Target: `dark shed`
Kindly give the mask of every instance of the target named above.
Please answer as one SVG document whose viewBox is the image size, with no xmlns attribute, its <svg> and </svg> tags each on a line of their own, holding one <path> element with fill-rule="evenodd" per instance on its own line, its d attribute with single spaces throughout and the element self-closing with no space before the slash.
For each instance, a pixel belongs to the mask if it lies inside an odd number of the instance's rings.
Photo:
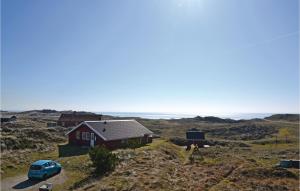
<svg viewBox="0 0 300 191">
<path fill-rule="evenodd" d="M 300 166 L 300 160 L 281 160 L 279 166 L 285 168 L 298 168 L 299 170 Z"/>
</svg>

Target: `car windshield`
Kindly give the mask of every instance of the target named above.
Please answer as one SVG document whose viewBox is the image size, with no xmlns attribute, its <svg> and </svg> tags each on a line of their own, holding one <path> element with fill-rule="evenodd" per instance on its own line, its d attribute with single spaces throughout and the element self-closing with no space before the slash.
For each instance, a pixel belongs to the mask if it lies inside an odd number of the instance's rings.
<svg viewBox="0 0 300 191">
<path fill-rule="evenodd" d="M 41 170 L 42 168 L 42 166 L 38 165 L 31 165 L 30 170 Z"/>
</svg>

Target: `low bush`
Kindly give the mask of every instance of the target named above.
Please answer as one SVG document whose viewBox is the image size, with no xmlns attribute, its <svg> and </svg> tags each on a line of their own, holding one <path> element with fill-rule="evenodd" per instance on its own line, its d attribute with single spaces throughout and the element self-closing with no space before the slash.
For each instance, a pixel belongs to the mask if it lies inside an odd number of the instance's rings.
<svg viewBox="0 0 300 191">
<path fill-rule="evenodd" d="M 103 146 L 98 146 L 91 149 L 90 148 L 89 155 L 95 169 L 96 174 L 100 175 L 105 173 L 109 171 L 114 169 L 117 163 L 117 156 Z"/>
<path fill-rule="evenodd" d="M 140 147 L 144 145 L 145 144 L 140 143 L 140 141 L 136 139 L 132 139 L 128 141 L 128 145 L 126 145 L 130 148 L 135 149 Z"/>
<path fill-rule="evenodd" d="M 251 178 L 253 177 L 256 178 L 287 178 L 298 179 L 299 177 L 300 176 L 296 174 L 283 168 L 247 168 L 249 169 L 244 169 L 241 171 L 241 175 Z"/>
<path fill-rule="evenodd" d="M 187 140 L 183 138 L 176 137 L 172 137 L 168 140 L 174 144 L 175 144 L 179 146 L 187 146 L 188 144 L 188 140 Z"/>
</svg>

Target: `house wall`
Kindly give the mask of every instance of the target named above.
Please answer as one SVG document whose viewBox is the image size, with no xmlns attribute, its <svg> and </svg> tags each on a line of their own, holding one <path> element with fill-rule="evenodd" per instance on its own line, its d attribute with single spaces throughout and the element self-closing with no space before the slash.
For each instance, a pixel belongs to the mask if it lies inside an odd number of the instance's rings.
<svg viewBox="0 0 300 191">
<path fill-rule="evenodd" d="M 82 140 L 82 134 L 83 132 L 87 132 L 91 133 L 93 132 L 90 128 L 83 124 L 74 131 L 70 133 L 69 133 L 68 137 L 69 135 L 69 143 L 72 144 L 80 146 L 90 146 L 90 140 Z M 94 133 L 96 138 L 95 144 L 96 146 L 96 143 L 101 144 L 103 142 L 102 138 L 101 138 L 97 135 L 95 134 L 97 133 Z M 76 136 L 76 132 L 79 131 L 80 131 L 80 139 L 77 139 Z"/>
<path fill-rule="evenodd" d="M 1 118 L 1 122 L 7 122 L 16 121 L 17 118 L 16 117 L 12 117 L 10 118 Z"/>
<path fill-rule="evenodd" d="M 94 133 L 96 138 L 95 145 L 105 145 L 107 148 L 112 149 L 123 147 L 129 142 L 132 141 L 137 141 L 139 144 L 139 142 L 142 144 L 151 143 L 152 141 L 152 137 L 146 137 L 148 136 L 134 138 L 128 139 L 119 140 L 105 141 L 99 136 L 95 133 Z M 69 137 L 69 144 L 71 144 L 81 146 L 90 146 L 90 140 L 82 140 L 82 132 L 87 132 L 91 133 L 93 132 L 90 128 L 83 124 L 82 125 L 68 135 Z M 76 132 L 79 131 L 80 131 L 80 139 L 76 139 Z"/>
<path fill-rule="evenodd" d="M 186 133 L 186 137 L 187 139 L 196 140 L 201 140 L 205 139 L 205 135 L 204 132 L 197 132 L 193 131 L 191 132 L 187 131 Z"/>
<path fill-rule="evenodd" d="M 65 127 L 70 127 L 75 126 L 81 123 L 83 121 L 76 121 L 78 122 L 72 121 L 59 121 L 58 120 L 57 125 Z"/>
<path fill-rule="evenodd" d="M 10 120 L 10 118 L 1 118 L 1 122 L 9 122 Z"/>
<path fill-rule="evenodd" d="M 61 114 L 60 118 L 58 119 L 57 123 L 59 126 L 68 127 L 75 126 L 79 124 L 84 121 L 97 121 L 102 119 L 102 115 L 88 115 L 82 114 L 84 115 L 78 114 L 77 115 L 75 111 L 73 114 Z"/>
</svg>

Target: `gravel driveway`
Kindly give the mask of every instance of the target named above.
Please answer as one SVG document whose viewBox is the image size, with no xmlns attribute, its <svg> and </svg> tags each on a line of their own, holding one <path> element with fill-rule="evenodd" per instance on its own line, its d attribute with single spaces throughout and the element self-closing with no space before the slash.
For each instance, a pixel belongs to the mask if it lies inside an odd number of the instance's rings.
<svg viewBox="0 0 300 191">
<path fill-rule="evenodd" d="M 24 190 L 28 191 L 32 190 L 36 191 L 39 187 L 47 182 L 48 183 L 52 183 L 54 188 L 55 188 L 55 185 L 59 184 L 63 184 L 67 178 L 65 173 L 63 169 L 61 172 L 61 173 L 51 177 L 46 180 L 42 181 L 36 180 L 28 180 L 27 175 L 27 174 L 22 175 L 14 177 L 4 178 L 6 179 L 1 180 L 1 191 L 9 191 L 14 190 L 12 191 L 19 190 Z"/>
</svg>

